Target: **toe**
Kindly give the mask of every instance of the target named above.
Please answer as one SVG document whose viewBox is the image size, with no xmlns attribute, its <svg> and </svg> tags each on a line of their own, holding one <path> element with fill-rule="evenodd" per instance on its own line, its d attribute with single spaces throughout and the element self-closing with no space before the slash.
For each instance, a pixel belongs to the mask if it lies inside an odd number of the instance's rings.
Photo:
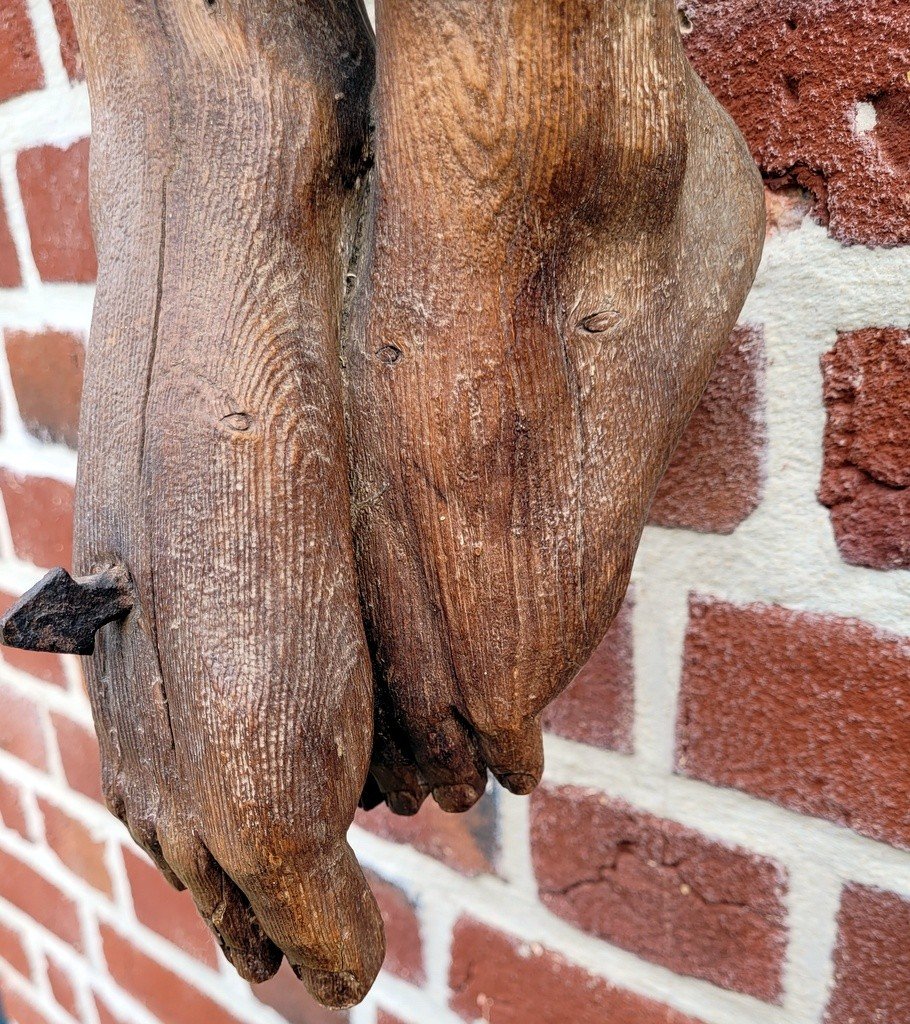
<svg viewBox="0 0 910 1024">
<path fill-rule="evenodd" d="M 526 720 L 518 729 L 493 733 L 478 733 L 478 744 L 487 766 L 503 787 L 515 794 L 527 795 L 534 789 L 540 780 L 543 770 L 543 743 L 541 726 L 537 718 Z"/>
<path fill-rule="evenodd" d="M 214 933 L 225 956 L 243 978 L 254 983 L 264 982 L 274 975 L 280 966 L 282 954 L 263 932 L 245 895 L 223 871 L 207 848 L 185 828 L 162 829 L 162 844 L 169 860 L 192 895 L 200 914 Z"/>
<path fill-rule="evenodd" d="M 181 892 L 185 886 L 164 853 L 160 843 L 158 825 L 154 813 L 150 810 L 137 806 L 135 802 L 127 798 L 121 801 L 121 813 L 116 814 L 126 826 L 132 838 L 152 860 L 170 885 Z"/>
<path fill-rule="evenodd" d="M 428 788 L 421 776 L 410 742 L 395 720 L 389 697 L 384 687 L 379 686 L 376 693 L 374 738 L 371 760 L 371 779 L 392 812 L 399 815 L 412 816 L 418 812 L 428 793 Z"/>
<path fill-rule="evenodd" d="M 383 927 L 378 907 L 350 847 L 344 841 L 330 848 L 304 842 L 298 849 L 273 852 L 265 858 L 260 851 L 218 851 L 220 861 L 245 892 L 262 928 L 285 956 L 314 997 L 328 1007 L 343 1008 L 359 1002 L 369 990 L 381 966 L 384 955 Z"/>
<path fill-rule="evenodd" d="M 432 790 L 434 798 L 442 810 L 452 813 L 459 813 L 467 810 L 479 800 L 485 791 L 487 779 L 484 763 L 468 730 L 454 714 L 450 713 L 424 732 L 416 732 L 414 739 L 415 756 L 422 773 Z"/>
</svg>

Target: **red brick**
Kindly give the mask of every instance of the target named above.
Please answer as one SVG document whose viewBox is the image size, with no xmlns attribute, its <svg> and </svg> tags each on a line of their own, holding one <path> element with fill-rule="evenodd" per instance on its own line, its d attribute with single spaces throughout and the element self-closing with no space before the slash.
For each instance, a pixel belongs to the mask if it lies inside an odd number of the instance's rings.
<svg viewBox="0 0 910 1024">
<path fill-rule="evenodd" d="M 0 102 L 41 87 L 44 83 L 44 79 L 33 30 L 25 0 L 4 0 L 0 11 Z"/>
<path fill-rule="evenodd" d="M 81 877 L 101 893 L 112 897 L 113 891 L 105 860 L 105 844 L 96 840 L 87 827 L 47 800 L 39 797 L 39 803 L 44 819 L 44 827 L 47 843 L 64 865 Z"/>
<path fill-rule="evenodd" d="M 597 793 L 569 788 L 539 790 L 532 801 L 532 852 L 541 900 L 551 911 L 585 931 L 672 970 L 768 1001 L 780 1000 L 781 972 L 786 940 L 782 901 L 783 873 L 772 863 L 741 850 L 724 846 L 678 824 L 649 815 Z"/>
<path fill-rule="evenodd" d="M 536 945 L 524 945 L 517 940 L 475 921 L 463 918 L 455 925 L 450 978 L 452 1008 L 466 1020 L 480 1019 L 491 1024 L 613 1024 L 700 1024 L 695 1020 L 668 1007 L 620 988 L 570 963 L 555 953 Z"/>
<path fill-rule="evenodd" d="M 910 656 L 910 638 L 875 629 L 862 621 L 805 613 L 759 604 L 741 607 L 697 597 L 690 600 L 690 617 L 685 646 L 677 745 L 677 771 L 717 785 L 733 787 L 798 811 L 824 818 L 900 847 L 910 848 L 910 823 L 906 811 L 906 783 L 910 769 L 910 717 L 895 710 L 906 706 Z"/>
<path fill-rule="evenodd" d="M 632 600 L 628 596 L 605 637 L 589 660 L 565 690 L 549 707 L 543 715 L 543 725 L 546 730 L 569 739 L 601 748 L 632 753 L 632 726 L 634 699 L 632 618 Z"/>
<path fill-rule="evenodd" d="M 0 897 L 18 907 L 22 912 L 78 950 L 82 949 L 81 931 L 75 905 L 72 900 L 30 867 L 5 851 L 0 850 Z"/>
<path fill-rule="evenodd" d="M 123 855 L 137 917 L 142 924 L 161 935 L 192 956 L 211 967 L 218 969 L 220 956 L 212 933 L 200 917 L 188 891 L 178 892 L 169 885 L 157 870 L 125 847 Z"/>
<path fill-rule="evenodd" d="M 844 890 L 838 919 L 839 935 L 835 953 L 835 985 L 825 1017 L 825 1024 L 880 1024 L 910 1021 L 910 916 L 910 903 L 893 893 L 852 884 Z"/>
<path fill-rule="evenodd" d="M 28 431 L 40 439 L 66 444 L 75 449 L 77 443 L 79 412 L 82 389 L 85 348 L 82 338 L 69 332 L 46 330 L 41 332 L 9 331 L 6 335 L 6 350 L 11 377 L 21 417 Z"/>
<path fill-rule="evenodd" d="M 0 470 L 0 489 L 5 505 L 15 551 L 19 558 L 45 568 L 60 566 L 70 569 L 72 562 L 72 533 L 73 489 L 68 484 L 49 478 L 21 475 L 5 468 Z"/>
<path fill-rule="evenodd" d="M 464 874 L 472 876 L 495 871 L 495 861 L 498 851 L 498 826 L 494 794 L 488 792 L 469 812 L 455 815 L 442 812 L 432 800 L 427 800 L 417 814 L 411 817 L 404 817 L 392 814 L 383 806 L 369 812 L 358 811 L 355 821 L 360 826 L 388 840 L 406 844 L 441 861 Z"/>
<path fill-rule="evenodd" d="M 51 719 L 57 736 L 58 746 L 66 779 L 70 787 L 86 796 L 103 804 L 104 800 L 101 787 L 101 772 L 98 745 L 94 732 L 82 726 L 66 716 L 52 712 Z"/>
<path fill-rule="evenodd" d="M 910 406 L 906 400 L 910 389 L 910 331 L 891 329 L 866 329 L 839 335 L 835 348 L 822 358 L 827 419 L 824 448 L 824 462 L 819 499 L 831 509 L 831 520 L 839 550 L 846 562 L 881 569 L 910 569 Z"/>
<path fill-rule="evenodd" d="M 68 973 L 52 958 L 47 959 L 47 973 L 55 1001 L 62 1008 L 72 1017 L 78 1021 L 81 1017 L 77 997 Z"/>
<path fill-rule="evenodd" d="M 193 986 L 144 954 L 130 942 L 107 925 L 101 923 L 100 928 L 105 959 L 111 976 L 122 988 L 140 1002 L 151 1013 L 170 1024 L 240 1024 L 239 1020 Z"/>
<path fill-rule="evenodd" d="M 763 391 L 765 360 L 763 337 L 758 330 L 741 325 L 734 330 L 730 343 L 720 357 L 705 392 L 688 425 L 659 486 L 651 508 L 649 521 L 657 526 L 686 528 L 703 532 L 729 534 L 758 507 L 763 492 L 766 431 Z"/>
<path fill-rule="evenodd" d="M 17 253 L 8 222 L 5 206 L 0 195 L 0 287 L 10 288 L 19 286 L 22 282 Z"/>
<path fill-rule="evenodd" d="M 34 652 L 3 646 L 0 650 L 0 657 L 11 666 L 45 681 L 61 687 L 67 686 L 67 679 L 63 661 L 59 656 L 43 652 Z M 19 596 L 0 591 L 0 613 L 4 612 L 17 600 Z"/>
<path fill-rule="evenodd" d="M 72 16 L 67 0 L 51 0 L 55 19 L 60 39 L 60 46 L 62 61 L 71 81 L 84 79 L 85 75 L 82 57 L 79 48 Z"/>
<path fill-rule="evenodd" d="M 27 979 L 30 974 L 30 967 L 28 955 L 20 935 L 5 924 L 0 923 L 0 961 L 5 962 L 22 976 Z"/>
<path fill-rule="evenodd" d="M 386 941 L 386 955 L 384 967 L 393 973 L 414 984 L 421 984 L 425 979 L 425 969 L 420 924 L 413 905 L 401 889 L 370 873 L 367 879 L 379 905 L 385 929 Z"/>
<path fill-rule="evenodd" d="M 0 682 L 0 748 L 39 769 L 47 770 L 47 751 L 39 709 L 34 701 L 20 692 Z"/>
<path fill-rule="evenodd" d="M 25 813 L 19 789 L 11 782 L 0 777 L 0 819 L 5 827 L 14 831 L 24 838 L 29 838 Z"/>
<path fill-rule="evenodd" d="M 23 151 L 17 157 L 17 173 L 31 239 L 32 254 L 42 280 L 50 282 L 93 282 L 97 274 L 97 264 L 92 238 L 88 202 L 88 139 L 84 139 L 65 149 L 52 146 L 43 146 Z"/>
<path fill-rule="evenodd" d="M 277 1011 L 287 1024 L 344 1024 L 349 1020 L 348 1013 L 329 1010 L 316 1003 L 310 996 L 287 962 L 284 961 L 276 975 L 265 983 L 250 986 L 254 995 L 262 1002 Z"/>
<path fill-rule="evenodd" d="M 40 1012 L 22 995 L 16 991 L 8 990 L 3 994 L 3 1004 L 11 1024 L 52 1024 L 49 1020 Z"/>
<path fill-rule="evenodd" d="M 862 4 L 839 0 L 822 4 L 794 3 L 789 0 L 686 0 L 685 9 L 694 30 L 687 37 L 688 54 L 702 77 L 738 123 L 768 181 L 781 186 L 799 185 L 815 195 L 816 214 L 838 240 L 872 245 L 910 243 L 910 81 L 906 76 L 910 7 L 902 0 L 870 0 Z M 855 130 L 855 109 L 859 102 L 871 102 L 879 114 L 876 128 L 864 135 Z"/>
</svg>

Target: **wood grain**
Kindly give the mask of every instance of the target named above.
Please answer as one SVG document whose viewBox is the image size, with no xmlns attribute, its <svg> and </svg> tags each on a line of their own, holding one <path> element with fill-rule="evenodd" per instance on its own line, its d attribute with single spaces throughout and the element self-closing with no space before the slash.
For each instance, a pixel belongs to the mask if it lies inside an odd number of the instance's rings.
<svg viewBox="0 0 910 1024">
<path fill-rule="evenodd" d="M 429 789 L 443 808 L 462 811 L 482 794 L 488 767 L 513 792 L 529 792 L 543 770 L 539 714 L 590 655 L 619 608 L 653 492 L 745 299 L 761 250 L 763 215 L 759 178 L 738 131 L 696 78 L 683 54 L 673 0 L 379 0 L 377 7 L 376 167 L 345 351 L 356 541 L 362 601 L 378 679 L 374 779 L 394 810 L 413 814 Z"/>
<path fill-rule="evenodd" d="M 86 574 L 124 563 L 135 587 L 135 608 L 125 621 L 104 626 L 89 672 L 89 688 L 102 748 L 106 791 L 112 808 L 171 879 L 187 886 L 240 973 L 260 981 L 277 969 L 283 952 L 316 996 L 328 1005 L 347 1005 L 363 997 L 382 961 L 379 913 L 345 838 L 366 774 L 371 745 L 372 683 L 354 576 L 338 344 L 345 271 L 357 214 L 372 69 L 372 41 L 358 0 L 138 0 L 73 0 L 92 101 L 92 203 L 101 270 L 86 371 L 76 517 L 77 571 Z"/>
<path fill-rule="evenodd" d="M 87 577 L 121 565 L 129 572 L 132 611 L 101 628 L 88 675 L 109 804 L 174 884 L 187 887 L 241 974 L 262 981 L 286 956 L 319 1000 L 337 1007 L 362 999 L 383 959 L 379 914 L 345 838 L 373 756 L 366 798 L 412 814 L 430 790 L 444 810 L 463 811 L 481 796 L 489 768 L 512 792 L 529 793 L 543 771 L 539 714 L 586 660 L 618 611 L 653 492 L 740 310 L 759 259 L 763 219 L 759 180 L 741 138 L 684 59 L 673 0 L 379 0 L 377 81 L 372 103 L 373 43 L 357 0 L 73 0 L 93 104 L 92 207 L 101 269 L 85 381 L 76 521 L 76 572 Z"/>
</svg>

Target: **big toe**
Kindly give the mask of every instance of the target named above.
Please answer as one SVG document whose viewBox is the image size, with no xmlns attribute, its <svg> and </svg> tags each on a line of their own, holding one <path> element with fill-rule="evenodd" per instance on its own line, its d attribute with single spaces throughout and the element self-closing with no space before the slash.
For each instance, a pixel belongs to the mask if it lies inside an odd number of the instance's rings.
<svg viewBox="0 0 910 1024">
<path fill-rule="evenodd" d="M 381 967 L 384 956 L 383 926 L 378 907 L 350 847 L 343 841 L 332 849 L 310 847 L 265 858 L 256 868 L 240 867 L 234 876 L 242 886 L 266 934 L 283 953 L 316 1000 L 331 1008 L 343 1008 L 356 1004 L 366 995 Z"/>
<path fill-rule="evenodd" d="M 274 975 L 281 964 L 282 954 L 263 931 L 245 895 L 224 871 L 204 844 L 185 829 L 161 829 L 162 847 L 180 880 L 190 891 L 198 910 L 215 935 L 226 958 L 245 980 L 256 983 L 264 982 Z"/>
<path fill-rule="evenodd" d="M 539 718 L 527 719 L 517 729 L 494 732 L 478 733 L 478 744 L 487 766 L 500 783 L 509 791 L 518 795 L 527 795 L 537 786 L 542 775 L 544 761 L 542 731 Z"/>
</svg>

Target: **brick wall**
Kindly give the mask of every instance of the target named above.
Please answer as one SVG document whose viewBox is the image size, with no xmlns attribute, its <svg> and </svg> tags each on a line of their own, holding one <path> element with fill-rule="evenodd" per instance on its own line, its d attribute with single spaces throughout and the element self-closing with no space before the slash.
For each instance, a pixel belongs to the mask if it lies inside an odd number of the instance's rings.
<svg viewBox="0 0 910 1024">
<path fill-rule="evenodd" d="M 910 574 L 910 209 L 910 8 L 905 1 L 689 0 L 683 23 L 697 68 L 742 125 L 768 182 L 769 235 L 763 266 L 738 327 L 655 502 L 623 613 L 589 666 L 549 713 L 546 783 L 529 801 L 494 792 L 462 818 L 427 808 L 410 821 L 380 813 L 359 817 L 353 841 L 374 880 L 389 932 L 389 957 L 373 996 L 349 1015 L 353 1024 L 564 1024 L 906 1024 L 910 1019 Z M 0 985 L 7 1017 L 18 1024 L 314 1024 L 343 1018 L 315 1009 L 287 972 L 254 992 L 227 969 L 185 895 L 172 893 L 100 803 L 97 754 L 77 661 L 3 650 L 0 665 Z M 50 565 L 68 563 L 77 406 L 95 273 L 85 198 L 89 110 L 65 0 L 2 0 L 0 10 L 0 600 L 7 602 Z"/>
</svg>

